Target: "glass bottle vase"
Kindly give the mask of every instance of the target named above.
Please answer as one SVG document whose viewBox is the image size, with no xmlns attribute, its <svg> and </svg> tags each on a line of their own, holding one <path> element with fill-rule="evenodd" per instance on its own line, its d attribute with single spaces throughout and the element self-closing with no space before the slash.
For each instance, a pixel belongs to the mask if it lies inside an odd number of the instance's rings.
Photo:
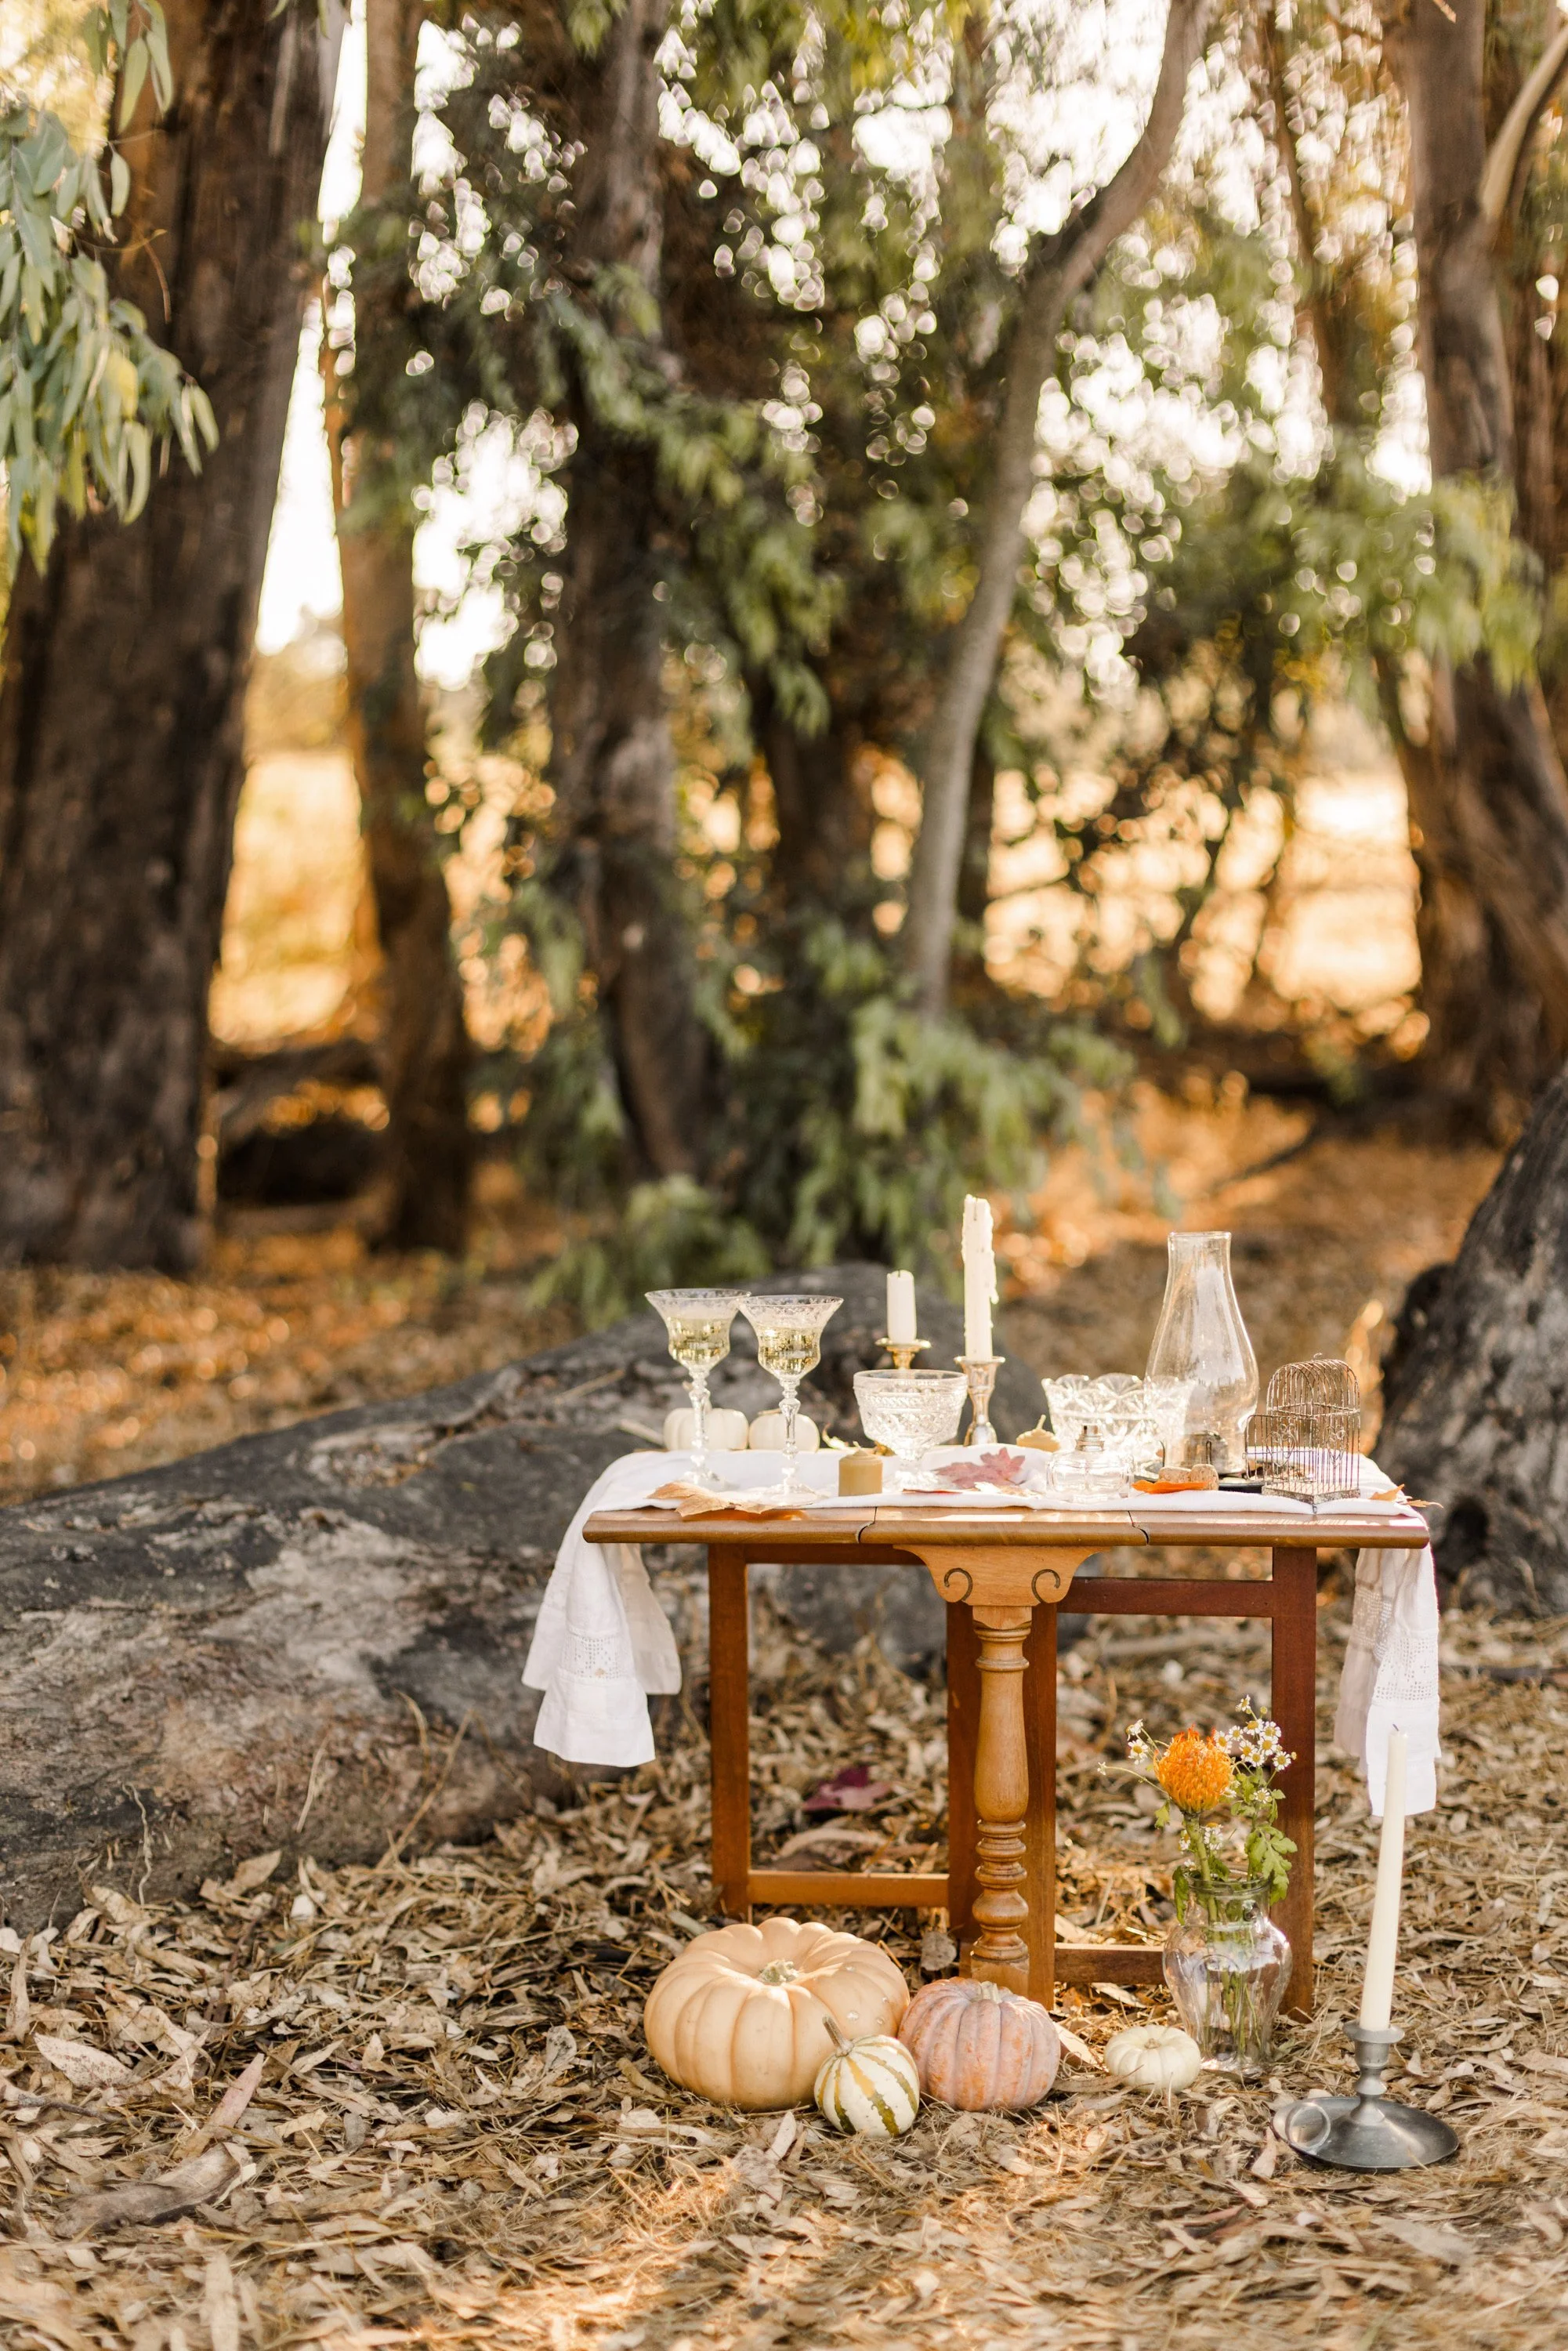
<svg viewBox="0 0 1568 2351">
<path fill-rule="evenodd" d="M 1176 1379 L 1189 1383 L 1184 1451 L 1188 1463 L 1210 1463 L 1221 1472 L 1241 1472 L 1246 1467 L 1246 1427 L 1257 1406 L 1260 1389 L 1257 1362 L 1239 1309 L 1231 1278 L 1229 1232 L 1170 1233 L 1166 1288 L 1145 1371 L 1150 1379 Z"/>
<path fill-rule="evenodd" d="M 1291 1973 L 1290 1940 L 1268 1915 L 1266 1885 L 1244 1882 L 1218 1892 L 1207 1904 L 1200 1895 L 1166 1937 L 1162 1968 L 1183 2025 L 1198 2045 L 1206 2066 L 1247 2077 L 1261 2071 L 1268 2061 L 1275 2022 Z"/>
</svg>

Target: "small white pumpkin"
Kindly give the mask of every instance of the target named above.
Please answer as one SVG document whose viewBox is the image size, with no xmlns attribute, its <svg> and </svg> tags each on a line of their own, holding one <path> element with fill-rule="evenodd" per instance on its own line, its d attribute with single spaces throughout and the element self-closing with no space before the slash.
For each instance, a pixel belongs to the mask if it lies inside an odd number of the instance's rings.
<svg viewBox="0 0 1568 2351">
<path fill-rule="evenodd" d="M 749 1424 L 745 1413 L 722 1407 L 711 1407 L 708 1415 L 707 1447 L 710 1452 L 747 1449 L 749 1437 Z M 695 1413 L 689 1407 L 676 1407 L 666 1414 L 664 1425 L 664 1446 L 667 1451 L 690 1451 L 695 1440 Z"/>
<path fill-rule="evenodd" d="M 1111 2075 L 1138 2088 L 1167 2094 L 1186 2088 L 1196 2078 L 1203 2063 L 1197 2043 L 1181 2028 L 1147 2023 L 1121 2031 L 1109 2042 L 1103 2058 Z"/>
<path fill-rule="evenodd" d="M 888 2137 L 900 2136 L 914 2125 L 920 2104 L 919 2073 L 911 2053 L 894 2036 L 879 2033 L 847 2042 L 830 2018 L 825 2020 L 836 2047 L 819 2071 L 813 2087 L 814 2101 L 826 2120 L 841 2133 Z"/>
<path fill-rule="evenodd" d="M 750 1423 L 748 1439 L 750 1448 L 757 1450 L 780 1450 L 784 1443 L 784 1420 L 781 1412 L 768 1412 L 760 1415 Z M 821 1435 L 817 1425 L 807 1414 L 800 1413 L 797 1418 L 797 1448 L 800 1453 L 815 1452 L 821 1447 Z"/>
</svg>

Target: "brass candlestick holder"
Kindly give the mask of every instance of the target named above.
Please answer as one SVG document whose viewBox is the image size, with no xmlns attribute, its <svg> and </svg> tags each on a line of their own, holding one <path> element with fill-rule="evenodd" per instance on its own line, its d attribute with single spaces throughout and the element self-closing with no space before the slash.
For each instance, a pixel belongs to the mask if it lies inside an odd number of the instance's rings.
<svg viewBox="0 0 1568 2351">
<path fill-rule="evenodd" d="M 899 1371 L 908 1371 L 913 1367 L 915 1356 L 928 1349 L 931 1343 L 928 1340 L 894 1341 L 883 1334 L 875 1343 L 892 1359 L 893 1366 Z"/>
<path fill-rule="evenodd" d="M 998 1370 L 1005 1358 L 993 1356 L 988 1358 L 957 1358 L 957 1367 L 966 1374 L 972 1414 L 971 1423 L 964 1443 L 972 1447 L 993 1447 L 999 1441 L 988 1416 L 988 1408 Z"/>
<path fill-rule="evenodd" d="M 1441 2118 L 1385 2096 L 1384 2085 L 1393 2047 L 1401 2036 L 1399 2027 L 1369 2028 L 1354 2022 L 1346 2027 L 1359 2066 L 1356 2091 L 1353 2096 L 1315 2094 L 1291 2104 L 1281 2115 L 1277 2127 L 1292 2149 L 1316 2162 L 1353 2170 L 1383 2171 L 1426 2166 L 1446 2159 L 1458 2152 L 1458 2136 Z"/>
</svg>

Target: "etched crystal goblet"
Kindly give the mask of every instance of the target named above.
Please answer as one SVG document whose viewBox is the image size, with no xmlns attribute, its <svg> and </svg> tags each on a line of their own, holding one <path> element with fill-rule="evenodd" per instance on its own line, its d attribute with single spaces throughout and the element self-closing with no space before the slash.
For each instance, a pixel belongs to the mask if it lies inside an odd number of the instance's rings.
<svg viewBox="0 0 1568 2351">
<path fill-rule="evenodd" d="M 707 1376 L 713 1367 L 729 1354 L 734 1316 L 745 1302 L 746 1293 L 740 1290 L 701 1288 L 654 1291 L 645 1294 L 664 1322 L 671 1356 L 688 1374 L 688 1388 L 695 1422 L 689 1478 L 695 1485 L 716 1489 L 722 1482 L 708 1466 L 706 1444 L 709 1405 Z"/>
<path fill-rule="evenodd" d="M 792 1500 L 810 1494 L 811 1489 L 800 1478 L 797 1464 L 797 1422 L 800 1382 L 820 1363 L 822 1330 L 842 1303 L 841 1298 L 808 1294 L 752 1294 L 740 1300 L 741 1308 L 757 1336 L 758 1364 L 781 1385 L 784 1428 L 783 1474 L 775 1498 Z"/>
</svg>

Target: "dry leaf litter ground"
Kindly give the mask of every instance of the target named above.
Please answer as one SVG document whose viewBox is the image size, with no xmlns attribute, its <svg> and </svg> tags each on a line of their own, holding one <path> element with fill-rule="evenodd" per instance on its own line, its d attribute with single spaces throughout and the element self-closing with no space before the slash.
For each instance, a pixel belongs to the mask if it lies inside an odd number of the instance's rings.
<svg viewBox="0 0 1568 2351">
<path fill-rule="evenodd" d="M 152 1909 L 105 1888 L 63 1929 L 13 1949 L 0 2127 L 13 2243 L 0 2251 L 0 2311 L 12 2344 L 228 2351 L 239 2345 L 497 2344 L 602 2351 L 796 2345 L 1311 2345 L 1327 2351 L 1450 2345 L 1458 2324 L 1477 2351 L 1563 2340 L 1568 2325 L 1568 1838 L 1559 1759 L 1568 1726 L 1568 1625 L 1490 1625 L 1455 1614 L 1445 1625 L 1448 1765 L 1439 1813 L 1412 1825 L 1401 1991 L 1407 2094 L 1450 2116 L 1463 2142 L 1454 2165 L 1386 2181 L 1318 2171 L 1294 2159 L 1270 2129 L 1280 2093 L 1344 2079 L 1340 2023 L 1355 2001 L 1375 1839 L 1350 1768 L 1325 1755 L 1319 1818 L 1321 1997 L 1316 2022 L 1282 2031 L 1270 2080 L 1249 2088 L 1209 2075 L 1171 2104 L 1113 2085 L 1094 2053 L 1136 2008 L 1166 2014 L 1161 1995 L 1061 1995 L 1075 2046 L 1049 2104 L 1027 2116 L 970 2117 L 929 2105 L 904 2142 L 838 2141 L 813 2115 L 746 2116 L 716 2110 L 662 2080 L 642 2044 L 640 2002 L 659 1967 L 709 1915 L 701 1687 L 664 1708 L 658 1762 L 486 1844 L 277 1882 L 262 1855 L 189 1905 Z M 894 1676 L 870 1646 L 834 1664 L 786 1635 L 763 1594 L 758 1600 L 756 1819 L 764 1849 L 912 1856 L 939 1844 L 945 1798 L 941 1697 Z M 1120 1620 L 1069 1655 L 1062 1674 L 1062 1914 L 1077 1930 L 1145 1938 L 1166 1917 L 1171 1852 L 1124 1782 L 1101 1775 L 1132 1712 L 1163 1730 L 1265 1687 L 1265 1651 L 1252 1628 Z M 812 1826 L 800 1798 L 845 1760 L 864 1761 L 893 1792 L 874 1814 Z M 922 1918 L 858 1916 L 917 1980 Z M 127 2187 L 168 2177 L 164 2220 L 112 2220 Z M 1324 1607 L 1323 1729 L 1346 1618 L 1340 1598 Z M 702 1670 L 696 1579 L 677 1571 L 689 1653 Z"/>
<path fill-rule="evenodd" d="M 0 2153 L 14 2241 L 0 2250 L 0 2311 L 6 2344 L 224 2351 L 300 2344 L 538 2345 L 557 2351 L 793 2343 L 1174 2346 L 1274 2340 L 1351 2351 L 1451 2340 L 1456 2312 L 1481 2350 L 1568 2335 L 1568 1986 L 1552 1903 L 1568 1903 L 1559 1758 L 1568 1719 L 1568 1628 L 1449 1619 L 1444 1810 L 1412 1829 L 1403 2003 L 1416 2095 L 1449 2113 L 1465 2139 L 1457 2166 L 1385 2184 L 1310 2171 L 1269 2130 L 1277 2087 L 1206 2080 L 1171 2107 L 1113 2087 L 1092 2053 L 1135 2007 L 1168 2013 L 1159 1997 L 1063 1995 L 1061 2015 L 1081 2043 L 1046 2109 L 1018 2119 L 927 2112 L 894 2147 L 831 2140 L 816 2118 L 726 2116 L 664 2084 L 642 2047 L 641 1998 L 671 1951 L 708 1917 L 701 1586 L 674 1567 L 689 1695 L 662 1706 L 658 1763 L 476 1852 L 401 1852 L 377 1868 L 267 1875 L 265 1855 L 189 1906 L 150 1911 L 126 1888 L 84 1891 L 81 1914 L 24 1948 L 0 1929 L 11 1993 L 0 2076 Z M 498 1186 L 466 1267 L 369 1257 L 352 1225 L 307 1234 L 242 1217 L 221 1237 L 205 1279 L 11 1274 L 0 1307 L 11 1351 L 0 1418 L 0 1472 L 15 1493 L 152 1462 L 328 1405 L 416 1389 L 565 1335 L 528 1305 L 528 1283 L 553 1238 Z M 1386 1139 L 1300 1144 L 1306 1120 L 1195 1081 L 1189 1100 L 1144 1096 L 1139 1134 L 1193 1223 L 1235 1227 L 1242 1298 L 1266 1364 L 1309 1344 L 1359 1347 L 1365 1372 L 1411 1271 L 1453 1249 L 1492 1168 L 1488 1155 L 1421 1153 Z M 945 1805 L 942 1699 L 862 1652 L 834 1664 L 785 1628 L 758 1598 L 756 1814 L 762 1850 L 918 1867 L 941 1856 Z M 1165 1729 L 1265 1687 L 1265 1652 L 1249 1626 L 1120 1621 L 1063 1660 L 1061 1911 L 1076 1933 L 1156 1937 L 1168 1912 L 1170 1852 L 1123 1784 L 1099 1776 L 1134 1715 Z M 1145 1347 L 1164 1258 L 1149 1182 L 1064 1155 L 1040 1201 L 1038 1234 L 1016 1243 L 1015 1345 L 1042 1370 L 1132 1364 Z M 1373 1834 L 1349 1771 L 1328 1761 L 1322 1780 L 1319 2021 L 1281 2034 L 1275 2085 L 1334 2081 L 1370 1897 Z M 841 1764 L 860 1761 L 894 1792 L 878 1812 L 814 1821 L 800 1800 Z M 860 1914 L 846 1921 L 887 1938 L 915 1982 L 925 1918 Z M 1343 1599 L 1324 1610 L 1325 1709 L 1345 1621 Z"/>
</svg>

